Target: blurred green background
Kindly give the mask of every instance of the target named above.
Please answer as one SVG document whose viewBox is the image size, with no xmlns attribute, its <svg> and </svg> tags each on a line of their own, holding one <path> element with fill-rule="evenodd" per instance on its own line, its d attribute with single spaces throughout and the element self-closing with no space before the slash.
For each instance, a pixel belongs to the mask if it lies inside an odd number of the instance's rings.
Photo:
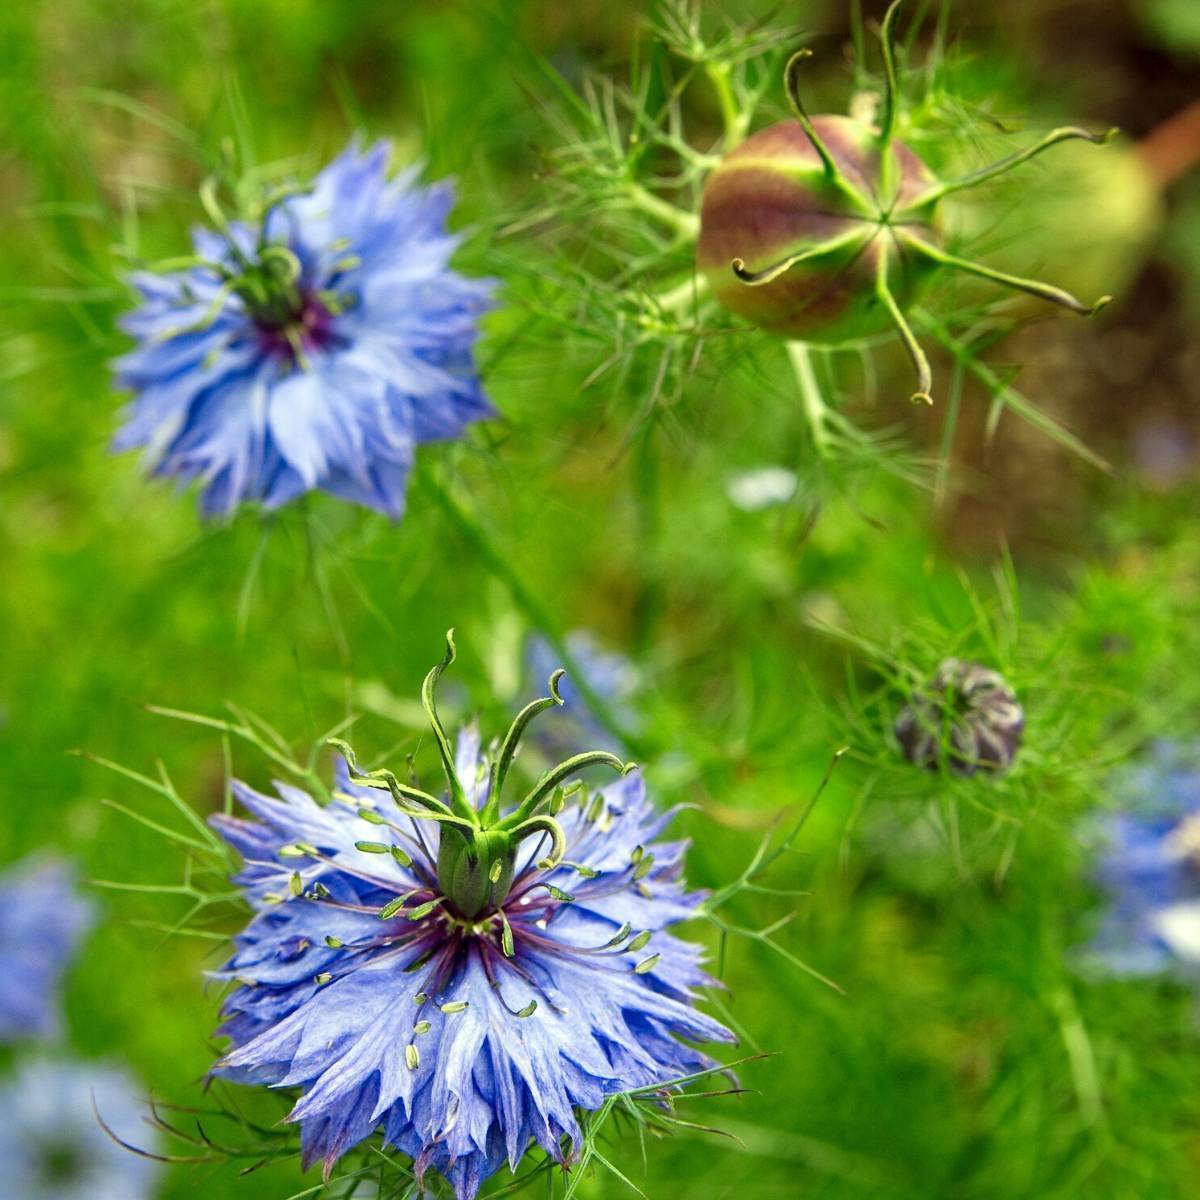
<svg viewBox="0 0 1200 1200">
<path fill-rule="evenodd" d="M 645 380 L 603 393 L 579 386 L 603 354 L 539 321 L 521 293 L 543 250 L 537 232 L 501 239 L 491 218 L 538 204 L 555 136 L 540 108 L 554 100 L 534 62 L 542 55 L 573 85 L 589 70 L 624 71 L 648 5 L 602 0 L 410 4 L 297 0 L 24 0 L 0 10 L 0 862 L 52 845 L 97 879 L 156 885 L 179 881 L 180 852 L 102 800 L 172 822 L 151 794 L 67 751 L 81 749 L 153 775 L 158 759 L 200 813 L 220 805 L 225 765 L 216 736 L 144 712 L 147 703 L 217 714 L 228 699 L 264 716 L 302 747 L 353 709 L 362 747 L 421 749 L 412 702 L 450 624 L 459 630 L 458 688 L 447 705 L 494 728 L 533 689 L 521 662 L 529 617 L 417 479 L 400 526 L 318 500 L 263 527 L 255 516 L 204 529 L 193 503 L 107 451 L 119 406 L 105 364 L 122 346 L 114 246 L 170 255 L 197 216 L 198 165 L 178 131 L 208 147 L 250 137 L 257 160 L 319 166 L 357 129 L 395 139 L 398 158 L 459 179 L 458 222 L 477 229 L 460 264 L 510 282 L 481 350 L 486 383 L 503 417 L 458 446 L 423 450 L 418 475 L 449 479 L 560 629 L 586 627 L 640 664 L 644 761 L 663 804 L 690 801 L 691 880 L 712 887 L 733 877 L 778 816 L 811 797 L 836 747 L 853 746 L 775 884 L 806 891 L 780 942 L 845 989 L 839 996 L 758 945 L 731 939 L 720 956 L 728 1007 L 754 1048 L 779 1053 L 743 1070 L 748 1096 L 697 1103 L 696 1117 L 741 1139 L 687 1138 L 613 1151 L 647 1196 L 860 1198 L 1177 1197 L 1200 1191 L 1200 1055 L 1193 995 L 1174 983 L 1084 981 L 1069 963 L 1096 910 L 1076 822 L 1105 798 L 1102 767 L 1156 733 L 1195 733 L 1200 633 L 1200 350 L 1196 336 L 1200 189 L 1168 121 L 1196 98 L 1200 27 L 1187 0 L 951 4 L 962 82 L 972 101 L 1038 129 L 1072 121 L 1123 127 L 1125 167 L 1066 198 L 1076 248 L 1036 252 L 1046 278 L 1109 262 L 1119 298 L 1100 323 L 1038 322 L 1003 345 L 997 363 L 1022 363 L 1022 390 L 1115 464 L 1107 477 L 1009 418 L 986 440 L 984 402 L 969 393 L 937 494 L 872 470 L 838 491 L 812 474 L 797 400 L 772 363 L 757 388 L 722 372 L 703 375 L 663 419 L 635 423 Z M 67 1005 L 76 1049 L 129 1062 L 158 1097 L 197 1104 L 218 1000 L 201 983 L 220 946 L 147 928 L 179 916 L 172 897 L 107 891 L 104 922 L 72 972 Z M 944 786 L 895 762 L 885 734 L 892 710 L 864 641 L 930 670 L 949 647 L 1003 662 L 1030 712 L 1029 752 L 1007 783 Z M 825 105 L 843 106 L 850 89 L 847 5 L 730 3 L 719 13 L 795 26 L 823 56 L 815 87 Z M 282 1199 L 301 1187 L 291 1163 L 239 1178 L 236 1166 L 174 1167 L 161 1195 Z M 902 423 L 917 454 L 939 452 L 942 412 L 908 413 L 902 363 L 886 354 L 879 425 Z M 778 465 L 797 470 L 801 487 L 789 505 L 745 513 L 725 493 L 737 472 Z M 1017 202 L 1004 228 L 1024 232 L 1062 218 Z M 793 902 L 756 897 L 737 919 L 763 926 Z M 235 747 L 236 772 L 262 786 L 270 778 L 262 759 Z M 629 1194 L 620 1181 L 597 1174 L 579 1189 L 586 1198 Z M 695 98 L 699 127 L 717 118 Z"/>
</svg>

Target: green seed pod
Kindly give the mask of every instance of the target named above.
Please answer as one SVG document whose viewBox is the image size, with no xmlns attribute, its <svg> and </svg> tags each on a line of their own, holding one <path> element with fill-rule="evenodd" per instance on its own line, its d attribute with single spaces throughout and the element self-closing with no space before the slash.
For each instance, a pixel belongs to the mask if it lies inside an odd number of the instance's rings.
<svg viewBox="0 0 1200 1200">
<path fill-rule="evenodd" d="M 1124 290 L 1141 268 L 1162 226 L 1164 207 L 1159 187 L 1137 144 L 1126 137 L 1112 141 L 1103 155 L 1095 155 L 1087 145 L 1066 144 L 1056 153 L 1053 172 L 1032 171 L 1022 175 L 1019 203 L 1012 190 L 1003 187 L 966 192 L 948 202 L 944 214 L 947 231 L 966 246 L 985 238 L 996 244 L 986 252 L 989 264 L 1015 275 L 1047 270 L 1070 292 L 1082 295 Z M 1030 297 L 1020 306 L 1034 316 L 1037 301 Z"/>
<path fill-rule="evenodd" d="M 786 64 L 785 87 L 795 118 L 763 129 L 729 152 L 708 177 L 702 197 L 696 264 L 719 303 L 769 332 L 809 342 L 834 344 L 857 340 L 894 328 L 900 337 L 918 378 L 913 398 L 931 404 L 929 363 L 904 314 L 924 282 L 941 269 L 961 271 L 1085 314 L 1096 312 L 1110 297 L 1089 306 L 1062 289 L 961 258 L 945 248 L 939 206 L 943 198 L 994 179 L 1060 142 L 1076 139 L 1102 143 L 1110 138 L 1072 127 L 1057 128 L 1030 147 L 956 180 L 940 181 L 911 149 L 896 139 L 898 97 L 894 50 L 896 19 L 904 0 L 894 0 L 883 21 L 882 36 L 886 86 L 878 128 L 849 116 L 808 116 L 800 96 L 799 77 L 810 52 L 802 49 Z"/>
<path fill-rule="evenodd" d="M 442 831 L 437 865 L 439 886 L 460 916 L 471 919 L 502 902 L 511 887 L 514 874 L 517 845 L 510 836 L 498 831 L 477 831 L 465 834 L 455 827 L 445 827 Z"/>
</svg>

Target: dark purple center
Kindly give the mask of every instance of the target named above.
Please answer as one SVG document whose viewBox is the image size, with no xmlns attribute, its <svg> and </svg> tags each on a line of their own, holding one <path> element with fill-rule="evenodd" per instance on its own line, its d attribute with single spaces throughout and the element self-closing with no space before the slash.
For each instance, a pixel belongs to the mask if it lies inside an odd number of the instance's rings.
<svg viewBox="0 0 1200 1200">
<path fill-rule="evenodd" d="M 282 323 L 261 315 L 255 315 L 260 344 L 265 353 L 292 361 L 297 358 L 297 348 L 305 352 L 319 351 L 328 347 L 335 339 L 334 316 L 314 292 L 302 290 L 298 308 Z"/>
</svg>

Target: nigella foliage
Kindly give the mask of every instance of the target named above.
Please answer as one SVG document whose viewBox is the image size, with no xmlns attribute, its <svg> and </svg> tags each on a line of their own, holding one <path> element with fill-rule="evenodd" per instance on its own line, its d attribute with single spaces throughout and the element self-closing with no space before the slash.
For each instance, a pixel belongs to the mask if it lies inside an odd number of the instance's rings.
<svg viewBox="0 0 1200 1200">
<path fill-rule="evenodd" d="M 255 820 L 218 815 L 213 823 L 246 860 L 238 881 L 256 912 L 220 977 L 239 984 L 226 1000 L 221 1031 L 234 1045 L 214 1071 L 236 1081 L 302 1089 L 290 1118 L 301 1125 L 304 1164 L 324 1159 L 327 1172 L 343 1153 L 379 1129 L 387 1142 L 413 1157 L 418 1176 L 434 1168 L 467 1200 L 506 1160 L 512 1170 L 533 1143 L 565 1163 L 582 1138 L 576 1109 L 595 1110 L 616 1093 L 669 1081 L 713 1065 L 708 1057 L 682 1040 L 733 1040 L 726 1028 L 695 1009 L 696 990 L 708 984 L 698 949 L 665 931 L 670 924 L 694 915 L 703 897 L 685 890 L 681 877 L 684 842 L 656 842 L 671 816 L 653 811 L 641 776 L 604 750 L 580 754 L 544 774 L 518 806 L 501 809 L 502 787 L 523 729 L 538 712 L 561 702 L 556 671 L 550 694 L 524 708 L 502 743 L 485 758 L 475 729 L 463 731 L 453 751 L 435 713 L 434 685 L 454 654 L 450 640 L 447 656 L 426 680 L 423 696 L 447 774 L 448 796 L 442 801 L 382 771 L 362 773 L 345 743 L 333 802 L 323 808 L 304 790 L 277 783 L 278 799 L 237 784 L 236 795 Z M 620 780 L 594 793 L 562 785 L 588 765 L 621 770 Z"/>
<path fill-rule="evenodd" d="M 1091 960 L 1113 975 L 1145 975 L 1176 969 L 1192 977 L 1200 976 L 1200 746 L 1161 743 L 1153 748 L 1146 761 L 1129 771 L 1118 785 L 1127 800 L 1125 808 L 1106 817 L 1101 826 L 1105 847 L 1096 869 L 1096 879 L 1108 896 L 1108 909 L 1089 948 Z"/>
<path fill-rule="evenodd" d="M 94 920 L 93 906 L 76 891 L 73 872 L 65 862 L 50 860 L 23 862 L 0 875 L 0 952 L 5 968 L 0 974 L 0 1041 L 29 1037 L 50 1038 L 57 1034 L 62 1024 L 58 994 L 63 974 L 81 939 Z"/>
<path fill-rule="evenodd" d="M 149 1157 L 129 1152 L 120 1142 L 144 1145 L 147 1138 L 144 1109 L 138 1099 L 138 1085 L 121 1070 L 101 1064 L 33 1059 L 24 1063 L 0 1087 L 0 1160 L 3 1164 L 0 1195 L 15 1200 L 139 1200 L 152 1194 L 159 1167 Z"/>
<path fill-rule="evenodd" d="M 479 315 L 490 305 L 491 282 L 465 278 L 448 266 L 459 239 L 445 228 L 453 197 L 449 183 L 418 187 L 415 168 L 388 179 L 389 144 L 381 141 L 364 150 L 355 142 L 304 190 L 291 189 L 265 199 L 254 223 L 226 218 L 211 186 L 202 192 L 215 228 L 194 231 L 194 256 L 180 269 L 136 273 L 131 280 L 142 302 L 122 323 L 138 344 L 115 363 L 117 384 L 135 393 L 115 442 L 116 449 L 143 447 L 155 473 L 203 484 L 202 507 L 207 515 L 227 514 L 246 500 L 276 508 L 315 488 L 399 518 L 416 443 L 459 436 L 467 423 L 492 414 L 472 361 Z"/>
</svg>

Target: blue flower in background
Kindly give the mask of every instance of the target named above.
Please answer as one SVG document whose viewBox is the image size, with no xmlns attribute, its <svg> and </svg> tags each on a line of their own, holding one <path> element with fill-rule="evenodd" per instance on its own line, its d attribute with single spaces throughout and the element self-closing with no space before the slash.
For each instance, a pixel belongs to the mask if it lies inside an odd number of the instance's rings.
<svg viewBox="0 0 1200 1200">
<path fill-rule="evenodd" d="M 104 1065 L 32 1059 L 19 1066 L 13 1076 L 0 1083 L 0 1163 L 0 1200 L 140 1200 L 151 1195 L 159 1165 L 122 1147 L 115 1138 L 143 1147 L 148 1137 L 143 1105 L 137 1099 L 138 1085 L 121 1071 Z M 113 1133 L 105 1132 L 101 1120 Z"/>
<path fill-rule="evenodd" d="M 733 1040 L 726 1028 L 695 1009 L 696 990 L 708 984 L 699 949 L 665 931 L 695 913 L 702 895 L 685 891 L 681 878 L 684 842 L 656 842 L 671 816 L 653 811 L 640 775 L 628 774 L 600 791 L 564 794 L 562 782 L 586 765 L 625 766 L 602 750 L 580 755 L 545 774 L 520 804 L 502 811 L 499 797 L 517 741 L 532 715 L 560 700 L 553 678 L 550 696 L 525 708 L 491 762 L 481 756 L 478 732 L 468 729 L 451 752 L 433 706 L 434 669 L 424 693 L 450 785 L 442 801 L 381 771 L 362 774 L 343 743 L 334 801 L 326 808 L 295 787 L 277 783 L 278 799 L 237 784 L 236 795 L 255 820 L 219 815 L 212 822 L 246 860 L 238 880 L 256 912 L 220 976 L 238 984 L 224 1004 L 222 1032 L 235 1046 L 214 1069 L 232 1080 L 303 1090 L 289 1118 L 301 1124 L 304 1163 L 333 1161 L 375 1131 L 414 1159 L 416 1171 L 438 1170 L 466 1200 L 506 1161 L 513 1170 L 532 1143 L 564 1162 L 581 1141 L 576 1109 L 594 1110 L 615 1093 L 669 1082 L 712 1065 L 707 1056 L 681 1040 Z"/>
<path fill-rule="evenodd" d="M 29 1037 L 49 1038 L 58 1034 L 61 1023 L 59 992 L 62 976 L 81 939 L 94 920 L 93 906 L 76 891 L 74 874 L 67 864 L 53 859 L 21 862 L 0 875 L 0 961 L 5 965 L 0 973 L 0 1042 Z"/>
<path fill-rule="evenodd" d="M 603 648 L 594 634 L 589 630 L 577 629 L 566 634 L 567 647 L 591 689 L 605 704 L 622 729 L 634 733 L 638 732 L 633 702 L 639 683 L 638 669 L 626 658 Z M 535 737 L 548 754 L 567 754 L 586 743 L 612 750 L 624 750 L 600 723 L 568 675 L 563 678 L 558 688 L 566 707 L 566 720 L 556 722 L 552 730 L 539 729 Z M 526 664 L 531 677 L 538 680 L 547 678 L 558 664 L 557 655 L 549 641 L 542 634 L 533 634 L 528 641 Z"/>
<path fill-rule="evenodd" d="M 1200 969 L 1200 748 L 1160 742 L 1142 764 L 1127 773 L 1120 782 L 1121 793 L 1129 798 L 1126 809 L 1103 818 L 1100 829 L 1105 849 L 1096 869 L 1096 879 L 1107 894 L 1110 902 L 1098 931 L 1089 947 L 1088 958 L 1110 973 L 1121 975 L 1147 975 L 1174 968 L 1190 974 Z"/>
<path fill-rule="evenodd" d="M 354 143 L 301 193 L 292 192 L 266 204 L 258 226 L 224 219 L 209 193 L 209 206 L 220 232 L 200 228 L 192 235 L 198 264 L 161 274 L 141 272 L 131 278 L 143 301 L 121 323 L 138 345 L 114 364 L 117 384 L 135 394 L 114 444 L 120 450 L 143 447 L 155 473 L 203 483 L 202 508 L 207 515 L 227 514 L 245 500 L 276 508 L 315 488 L 399 518 L 416 443 L 458 437 L 468 422 L 492 415 L 472 361 L 478 318 L 490 305 L 491 282 L 467 279 L 448 266 L 460 239 L 445 229 L 453 197 L 449 183 L 417 187 L 415 168 L 388 179 L 389 144 L 380 141 L 366 150 Z"/>
</svg>

